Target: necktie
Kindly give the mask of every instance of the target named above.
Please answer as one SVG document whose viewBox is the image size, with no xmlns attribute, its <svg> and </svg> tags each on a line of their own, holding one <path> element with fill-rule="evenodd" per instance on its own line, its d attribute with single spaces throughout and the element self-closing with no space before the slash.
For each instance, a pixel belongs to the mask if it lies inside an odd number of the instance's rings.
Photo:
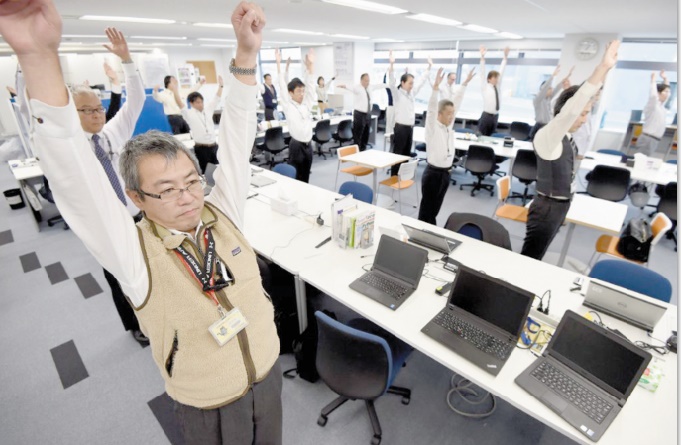
<svg viewBox="0 0 681 445">
<path fill-rule="evenodd" d="M 367 88 L 366 90 L 365 88 L 365 92 L 367 96 L 367 113 L 370 113 L 371 111 L 371 102 L 370 95 Z"/>
<path fill-rule="evenodd" d="M 500 108 L 499 103 L 499 98 L 498 91 L 496 85 L 493 86 L 495 94 L 496 107 L 496 111 L 499 111 Z"/>
<path fill-rule="evenodd" d="M 126 199 L 111 160 L 100 144 L 100 136 L 96 134 L 92 136 L 96 157 L 100 162 L 116 194 L 123 204 L 126 205 Z"/>
</svg>

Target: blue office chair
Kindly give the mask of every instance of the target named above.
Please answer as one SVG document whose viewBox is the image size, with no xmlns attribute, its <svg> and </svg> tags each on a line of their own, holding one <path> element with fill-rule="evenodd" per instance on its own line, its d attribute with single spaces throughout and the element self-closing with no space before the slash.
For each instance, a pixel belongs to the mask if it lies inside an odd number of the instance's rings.
<svg viewBox="0 0 681 445">
<path fill-rule="evenodd" d="M 297 172 L 295 167 L 289 164 L 285 164 L 281 163 L 274 166 L 272 170 L 274 172 L 290 178 L 295 179 L 296 177 Z"/>
<path fill-rule="evenodd" d="M 496 132 L 498 133 L 493 133 L 492 132 L 491 137 L 496 138 L 504 138 L 511 135 L 504 133 Z"/>
<path fill-rule="evenodd" d="M 339 194 L 343 195 L 352 194 L 354 198 L 358 200 L 366 203 L 371 204 L 373 200 L 373 190 L 368 186 L 364 184 L 357 182 L 349 181 L 342 184 L 339 189 Z"/>
<path fill-rule="evenodd" d="M 396 394 L 402 397 L 402 403 L 406 405 L 410 402 L 411 390 L 391 385 L 412 349 L 392 335 L 365 319 L 357 319 L 350 322 L 351 326 L 347 326 L 317 310 L 315 314 L 317 320 L 318 334 L 316 365 L 319 375 L 329 388 L 340 396 L 322 409 L 317 422 L 322 427 L 326 425 L 329 414 L 348 400 L 364 400 L 367 408 L 374 433 L 371 443 L 377 445 L 381 442 L 382 431 L 374 406 L 374 400 L 386 393 Z"/>
<path fill-rule="evenodd" d="M 657 273 L 645 267 L 630 262 L 614 260 L 602 260 L 594 265 L 589 274 L 590 278 L 596 278 L 666 302 L 670 302 L 672 291 L 672 286 L 668 279 Z"/>
<path fill-rule="evenodd" d="M 467 128 L 457 128 L 456 127 L 455 132 L 460 133 L 466 133 L 475 134 L 475 131 L 471 129 Z"/>
<path fill-rule="evenodd" d="M 596 152 L 610 155 L 621 156 L 625 154 L 622 151 L 614 149 L 600 149 Z"/>
<path fill-rule="evenodd" d="M 453 212 L 448 218 L 444 227 L 448 230 L 509 250 L 512 250 L 509 232 L 502 224 L 489 217 L 478 214 Z"/>
</svg>

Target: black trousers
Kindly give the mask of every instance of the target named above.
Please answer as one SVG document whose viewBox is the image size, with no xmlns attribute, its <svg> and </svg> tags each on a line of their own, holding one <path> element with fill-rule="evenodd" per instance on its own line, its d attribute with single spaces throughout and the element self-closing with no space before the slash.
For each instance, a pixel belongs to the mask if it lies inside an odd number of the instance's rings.
<svg viewBox="0 0 681 445">
<path fill-rule="evenodd" d="M 126 331 L 133 331 L 140 330 L 139 324 L 133 309 L 132 307 L 126 298 L 116 278 L 105 269 L 103 269 L 104 275 L 111 289 L 113 301 Z"/>
<path fill-rule="evenodd" d="M 275 109 L 273 108 L 265 108 L 265 120 L 268 121 L 274 120 L 274 113 Z"/>
<path fill-rule="evenodd" d="M 401 155 L 410 156 L 413 142 L 413 126 L 411 126 L 395 123 L 393 138 L 393 152 Z M 399 170 L 399 164 L 392 166 L 391 176 L 396 176 Z"/>
<path fill-rule="evenodd" d="M 485 112 L 483 112 L 478 122 L 478 132 L 485 136 L 489 136 L 496 131 L 498 120 L 498 114 L 492 114 Z"/>
<path fill-rule="evenodd" d="M 308 183 L 313 156 L 312 144 L 310 142 L 304 143 L 291 138 L 289 145 L 289 164 L 296 168 L 296 179 L 306 183 Z"/>
<path fill-rule="evenodd" d="M 567 213 L 570 207 L 571 200 L 555 200 L 542 195 L 537 195 L 530 205 L 526 230 L 526 235 L 522 249 L 520 254 L 541 260 L 565 219 Z"/>
<path fill-rule="evenodd" d="M 199 163 L 202 173 L 205 173 L 207 164 L 211 163 L 215 165 L 219 164 L 217 157 L 218 144 L 207 145 L 199 144 L 195 144 L 194 148 L 195 154 Z"/>
<path fill-rule="evenodd" d="M 167 115 L 168 121 L 171 127 L 171 130 L 174 135 L 178 134 L 182 134 L 189 133 L 190 129 L 187 123 L 181 115 Z"/>
<path fill-rule="evenodd" d="M 352 130 L 354 143 L 358 145 L 360 151 L 364 151 L 366 148 L 368 142 L 370 130 L 371 116 L 369 113 L 364 113 L 354 110 L 353 113 L 353 126 Z"/>
<path fill-rule="evenodd" d="M 449 169 L 436 167 L 429 165 L 426 168 L 422 177 L 422 197 L 419 210 L 418 219 L 431 224 L 436 225 L 436 218 L 441 208 L 444 198 L 449 187 L 449 182 L 450 176 Z"/>
</svg>

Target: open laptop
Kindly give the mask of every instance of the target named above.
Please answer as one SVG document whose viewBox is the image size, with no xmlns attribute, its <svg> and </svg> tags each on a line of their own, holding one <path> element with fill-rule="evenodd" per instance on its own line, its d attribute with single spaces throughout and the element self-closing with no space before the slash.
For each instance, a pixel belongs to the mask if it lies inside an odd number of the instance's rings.
<svg viewBox="0 0 681 445">
<path fill-rule="evenodd" d="M 383 235 L 380 239 L 372 269 L 350 284 L 350 288 L 363 294 L 394 310 L 398 308 L 417 288 L 428 258 L 428 252 L 421 248 L 407 244 L 389 236 Z"/>
<path fill-rule="evenodd" d="M 410 242 L 435 250 L 444 254 L 449 254 L 462 243 L 462 242 L 424 229 L 421 229 L 404 224 L 402 224 L 408 235 Z"/>
<path fill-rule="evenodd" d="M 588 285 L 585 295 L 584 306 L 592 308 L 622 320 L 635 326 L 648 330 L 653 330 L 656 325 L 666 312 L 667 308 L 663 303 L 649 297 L 639 296 L 622 288 L 600 280 L 591 279 Z"/>
<path fill-rule="evenodd" d="M 639 348 L 625 339 L 571 311 L 566 311 L 543 355 L 515 379 L 516 383 L 554 411 L 594 442 L 599 440 L 622 408 L 652 358 L 651 354 Z"/>
<path fill-rule="evenodd" d="M 505 281 L 491 277 L 481 272 L 460 264 L 450 292 L 447 306 L 422 329 L 423 333 L 438 341 L 493 375 L 498 375 L 514 348 L 522 331 L 535 294 L 512 285 Z"/>
</svg>

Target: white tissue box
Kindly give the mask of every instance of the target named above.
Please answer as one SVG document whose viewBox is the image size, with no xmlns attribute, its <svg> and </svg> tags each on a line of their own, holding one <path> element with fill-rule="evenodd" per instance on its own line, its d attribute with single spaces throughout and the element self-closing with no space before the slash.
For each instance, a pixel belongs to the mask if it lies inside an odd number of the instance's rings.
<svg viewBox="0 0 681 445">
<path fill-rule="evenodd" d="M 271 200 L 271 208 L 276 211 L 285 215 L 289 216 L 294 214 L 297 210 L 297 201 L 293 200 L 283 200 L 279 198 L 274 198 L 274 196 Z"/>
</svg>

